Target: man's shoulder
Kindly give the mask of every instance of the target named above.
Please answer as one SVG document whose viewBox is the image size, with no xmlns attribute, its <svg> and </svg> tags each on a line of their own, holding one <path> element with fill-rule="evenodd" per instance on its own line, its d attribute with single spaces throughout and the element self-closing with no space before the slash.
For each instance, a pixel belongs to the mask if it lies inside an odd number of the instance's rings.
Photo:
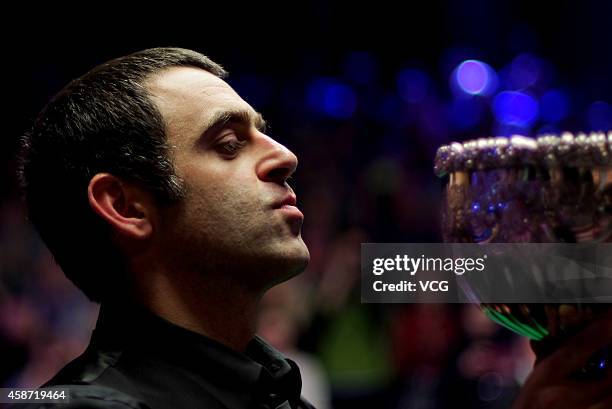
<svg viewBox="0 0 612 409">
<path fill-rule="evenodd" d="M 59 391 L 65 391 L 64 398 L 52 403 L 48 402 L 20 404 L 16 404 L 10 407 L 10 409 L 46 409 L 51 408 L 74 409 L 151 409 L 147 405 L 127 394 L 111 387 L 89 384 L 83 384 L 81 385 L 56 385 L 47 387 L 48 390 Z"/>
<path fill-rule="evenodd" d="M 65 391 L 64 400 L 53 403 L 44 402 L 38 403 L 18 404 L 10 409 L 21 409 L 57 408 L 68 409 L 151 409 L 143 401 L 137 392 L 136 388 L 119 372 L 113 368 L 122 353 L 97 350 L 90 345 L 86 351 L 65 366 L 50 380 L 39 388 L 49 391 Z"/>
</svg>

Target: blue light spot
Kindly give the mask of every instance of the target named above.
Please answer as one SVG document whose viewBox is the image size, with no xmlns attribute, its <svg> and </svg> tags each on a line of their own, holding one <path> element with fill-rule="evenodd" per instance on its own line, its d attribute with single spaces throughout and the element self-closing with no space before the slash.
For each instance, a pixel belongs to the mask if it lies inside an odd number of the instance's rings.
<svg viewBox="0 0 612 409">
<path fill-rule="evenodd" d="M 541 59 L 529 54 L 522 54 L 515 58 L 511 64 L 510 73 L 510 78 L 512 82 L 512 86 L 516 89 L 521 89 L 529 87 L 536 84 L 541 77 L 541 75 L 543 68 L 543 63 Z"/>
<path fill-rule="evenodd" d="M 475 95 L 476 94 L 480 94 L 485 88 L 488 82 L 488 75 L 487 70 L 483 63 L 473 60 L 469 60 L 462 63 L 458 68 L 456 74 L 458 85 L 467 93 Z"/>
<path fill-rule="evenodd" d="M 598 365 L 600 369 L 605 369 L 606 367 L 606 361 L 607 360 L 603 359 L 599 362 L 599 365 Z"/>
<path fill-rule="evenodd" d="M 325 93 L 327 88 L 335 82 L 331 79 L 325 78 L 320 78 L 314 80 L 309 84 L 306 95 L 307 104 L 309 108 L 316 112 L 321 112 Z"/>
<path fill-rule="evenodd" d="M 336 119 L 348 119 L 354 114 L 357 104 L 357 96 L 351 87 L 329 78 L 320 78 L 311 83 L 307 92 L 307 102 L 309 107 L 314 111 Z"/>
<path fill-rule="evenodd" d="M 552 122 L 557 122 L 565 118 L 569 111 L 569 98 L 565 92 L 558 90 L 550 90 L 543 95 L 540 100 L 540 115 L 542 119 Z"/>
<path fill-rule="evenodd" d="M 451 79 L 451 83 L 464 93 L 471 95 L 489 95 L 493 90 L 497 81 L 495 72 L 489 65 L 481 61 L 475 60 L 466 60 L 459 65 L 453 72 Z"/>
<path fill-rule="evenodd" d="M 472 211 L 475 213 L 479 212 L 480 210 L 480 204 L 478 202 L 474 202 L 471 207 Z"/>
<path fill-rule="evenodd" d="M 344 71 L 347 78 L 356 83 L 364 85 L 372 82 L 375 80 L 377 72 L 377 63 L 374 57 L 370 53 L 363 51 L 358 51 L 348 54 L 344 63 Z"/>
<path fill-rule="evenodd" d="M 498 203 L 497 204 L 497 208 L 501 210 L 505 209 L 507 205 L 506 203 L 500 202 Z"/>
<path fill-rule="evenodd" d="M 612 106 L 606 102 L 600 101 L 595 102 L 589 107 L 587 115 L 588 121 L 589 126 L 591 131 L 606 131 L 612 129 Z"/>
<path fill-rule="evenodd" d="M 397 86 L 399 95 L 407 102 L 412 103 L 417 103 L 422 101 L 428 96 L 430 85 L 430 80 L 426 73 L 420 70 L 414 69 L 406 69 L 397 74 Z"/>
<path fill-rule="evenodd" d="M 528 127 L 537 119 L 538 113 L 538 102 L 528 94 L 516 91 L 505 91 L 498 94 L 493 101 L 493 112 L 497 120 L 501 123 L 507 125 L 514 125 L 520 127 Z"/>
<path fill-rule="evenodd" d="M 340 119 L 346 119 L 352 116 L 356 107 L 356 96 L 352 89 L 345 85 L 339 84 L 328 88 L 325 94 L 324 105 L 325 110 L 329 116 Z"/>
<path fill-rule="evenodd" d="M 493 204 L 489 204 L 487 208 L 488 213 L 494 213 L 496 209 L 496 206 Z"/>
</svg>

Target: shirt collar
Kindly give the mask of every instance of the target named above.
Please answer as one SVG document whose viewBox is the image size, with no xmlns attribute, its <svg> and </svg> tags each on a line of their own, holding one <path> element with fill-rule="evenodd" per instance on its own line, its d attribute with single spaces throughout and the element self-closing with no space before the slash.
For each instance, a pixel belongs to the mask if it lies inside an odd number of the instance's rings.
<svg viewBox="0 0 612 409">
<path fill-rule="evenodd" d="M 139 306 L 120 307 L 103 305 L 92 339 L 99 344 L 124 349 L 171 363 L 177 374 L 166 374 L 170 376 L 188 376 L 202 383 L 203 387 L 229 408 L 249 408 L 255 403 L 266 403 L 272 407 L 281 407 L 286 400 L 293 407 L 297 407 L 300 399 L 301 379 L 298 367 L 261 338 L 256 336 L 252 339 L 244 353 L 232 349 L 214 340 L 174 324 Z"/>
</svg>

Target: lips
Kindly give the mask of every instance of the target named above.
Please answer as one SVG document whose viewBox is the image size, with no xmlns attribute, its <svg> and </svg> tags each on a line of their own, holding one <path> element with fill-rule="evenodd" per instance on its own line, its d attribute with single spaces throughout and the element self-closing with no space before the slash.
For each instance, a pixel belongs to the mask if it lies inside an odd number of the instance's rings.
<svg viewBox="0 0 612 409">
<path fill-rule="evenodd" d="M 303 219 L 304 217 L 300 210 L 296 206 L 297 202 L 295 194 L 291 193 L 286 196 L 281 200 L 275 203 L 273 207 L 275 209 L 280 210 L 286 215 L 290 217 L 290 218 Z"/>
<path fill-rule="evenodd" d="M 284 206 L 291 206 L 295 207 L 297 202 L 296 196 L 293 194 L 289 194 L 281 201 L 277 203 L 274 207 L 277 208 L 281 208 Z"/>
</svg>

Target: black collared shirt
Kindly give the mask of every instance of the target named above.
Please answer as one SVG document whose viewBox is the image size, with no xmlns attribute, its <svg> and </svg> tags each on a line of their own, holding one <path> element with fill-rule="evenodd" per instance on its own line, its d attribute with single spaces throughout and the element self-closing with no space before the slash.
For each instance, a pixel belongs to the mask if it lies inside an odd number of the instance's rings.
<svg viewBox="0 0 612 409">
<path fill-rule="evenodd" d="M 301 379 L 298 367 L 256 335 L 243 355 L 213 340 L 173 324 L 141 308 L 112 308 L 103 306 L 89 346 L 83 354 L 65 367 L 43 387 L 60 386 L 69 387 L 71 391 L 71 403 L 67 405 L 34 405 L 30 407 L 60 407 L 64 409 L 104 408 L 121 409 L 131 408 L 156 409 L 244 409 L 251 408 L 292 409 L 296 408 L 315 409 L 300 397 Z"/>
</svg>

